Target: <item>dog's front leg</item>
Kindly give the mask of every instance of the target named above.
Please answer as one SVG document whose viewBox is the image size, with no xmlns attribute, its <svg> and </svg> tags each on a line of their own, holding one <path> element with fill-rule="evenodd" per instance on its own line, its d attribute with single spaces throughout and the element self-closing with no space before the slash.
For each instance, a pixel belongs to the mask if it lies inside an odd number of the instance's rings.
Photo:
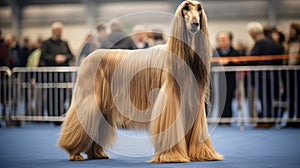
<svg viewBox="0 0 300 168">
<path fill-rule="evenodd" d="M 186 140 L 188 143 L 188 155 L 192 162 L 193 161 L 206 161 L 223 160 L 223 156 L 217 153 L 211 143 L 211 142 L 208 130 L 205 111 L 205 106 L 204 99 L 201 100 L 204 100 L 200 102 L 200 108 L 193 126 L 189 133 L 186 136 Z"/>
<path fill-rule="evenodd" d="M 184 130 L 182 121 L 182 117 L 178 116 L 179 115 L 179 107 L 178 96 L 176 90 L 171 86 L 167 87 L 163 87 L 162 90 L 164 91 L 159 94 L 154 105 L 152 116 L 152 119 L 150 125 L 150 130 L 154 145 L 155 149 L 155 156 L 149 161 L 153 163 L 176 162 L 189 162 L 190 160 L 187 154 L 187 148 L 185 138 Z"/>
</svg>

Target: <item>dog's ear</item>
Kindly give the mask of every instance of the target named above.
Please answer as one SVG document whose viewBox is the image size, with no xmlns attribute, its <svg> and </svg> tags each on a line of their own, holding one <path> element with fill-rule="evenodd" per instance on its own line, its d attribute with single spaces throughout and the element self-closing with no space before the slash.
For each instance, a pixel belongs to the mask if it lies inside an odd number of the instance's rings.
<svg viewBox="0 0 300 168">
<path fill-rule="evenodd" d="M 188 11 L 189 8 L 187 3 L 186 2 L 182 2 L 178 7 L 175 13 L 176 16 L 183 18 L 184 16 L 184 11 Z"/>
<path fill-rule="evenodd" d="M 189 11 L 189 6 L 186 2 L 185 5 L 184 3 L 181 9 L 181 13 L 182 17 L 184 17 L 184 13 L 185 11 Z"/>
<path fill-rule="evenodd" d="M 207 17 L 205 12 L 203 8 L 203 6 L 201 6 L 200 19 L 200 31 L 196 34 L 196 38 L 195 45 L 199 47 L 196 47 L 196 52 L 200 58 L 200 66 L 202 71 L 201 78 L 203 82 L 203 85 L 206 91 L 206 95 L 205 98 L 206 102 L 209 102 L 209 83 L 210 77 L 209 73 L 210 65 L 211 46 L 209 42 L 209 34 L 208 30 Z"/>
<path fill-rule="evenodd" d="M 175 16 L 172 23 L 171 28 L 171 35 L 176 38 L 180 40 L 183 40 L 186 44 L 188 39 L 187 34 L 188 32 L 186 26 L 183 11 L 187 9 L 188 11 L 189 9 L 188 2 L 184 1 L 178 7 L 175 13 Z"/>
<path fill-rule="evenodd" d="M 200 21 L 200 28 L 202 31 L 207 37 L 208 38 L 209 38 L 208 29 L 207 21 L 207 17 L 205 12 L 203 8 L 201 6 Z"/>
</svg>

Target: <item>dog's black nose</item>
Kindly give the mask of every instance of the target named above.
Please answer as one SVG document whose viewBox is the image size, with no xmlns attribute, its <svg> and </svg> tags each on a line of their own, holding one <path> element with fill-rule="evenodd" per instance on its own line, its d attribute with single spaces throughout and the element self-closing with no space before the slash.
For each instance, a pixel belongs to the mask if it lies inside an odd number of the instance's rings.
<svg viewBox="0 0 300 168">
<path fill-rule="evenodd" d="M 199 23 L 191 23 L 191 28 L 193 29 L 197 29 L 199 25 Z"/>
</svg>

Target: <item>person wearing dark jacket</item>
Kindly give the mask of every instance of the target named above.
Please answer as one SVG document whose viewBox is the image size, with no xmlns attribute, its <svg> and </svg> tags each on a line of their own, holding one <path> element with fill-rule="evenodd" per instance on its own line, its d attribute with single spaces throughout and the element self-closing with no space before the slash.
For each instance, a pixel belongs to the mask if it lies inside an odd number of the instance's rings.
<svg viewBox="0 0 300 168">
<path fill-rule="evenodd" d="M 43 42 L 41 47 L 40 66 L 70 66 L 70 61 L 74 58 L 70 50 L 68 43 L 62 39 L 63 24 L 59 22 L 52 23 L 52 32 L 53 36 L 47 40 Z M 66 101 L 66 97 L 68 97 L 67 93 L 70 93 L 64 88 L 48 88 L 44 93 L 44 100 L 48 103 L 42 103 L 48 111 L 48 116 L 59 116 L 63 115 L 66 111 L 65 105 Z M 68 72 L 59 73 L 59 74 L 49 72 L 43 75 L 41 79 L 36 80 L 43 80 L 40 82 L 47 83 L 61 83 L 72 82 L 70 78 L 71 74 Z"/>
<path fill-rule="evenodd" d="M 280 44 L 277 43 L 273 40 L 272 35 L 272 31 L 271 27 L 266 27 L 264 28 L 263 29 L 263 33 L 261 37 L 257 38 L 257 41 L 256 39 L 255 44 L 251 51 L 250 55 L 253 56 L 257 56 L 264 55 L 268 56 L 273 55 L 279 55 L 284 53 L 284 48 L 281 47 Z M 255 63 L 258 65 L 282 65 L 282 60 L 270 60 L 266 61 L 259 61 Z M 254 41 L 256 36 L 254 36 Z"/>
<path fill-rule="evenodd" d="M 224 102 L 224 96 L 221 95 L 225 95 L 224 91 L 226 91 L 226 96 L 225 100 L 224 109 L 222 114 L 221 117 L 231 118 L 232 116 L 232 108 L 231 104 L 235 94 L 236 84 L 236 73 L 234 72 L 225 72 L 226 82 L 226 90 L 224 88 L 220 88 L 219 91 L 219 107 L 222 108 L 222 106 L 220 106 L 220 103 Z M 231 32 L 219 32 L 217 35 L 217 46 L 216 50 L 219 56 L 221 57 L 225 57 L 240 56 L 239 52 L 232 47 L 232 42 L 233 36 Z M 225 66 L 236 66 L 240 64 L 233 62 L 232 62 L 223 62 L 222 65 Z"/>
<path fill-rule="evenodd" d="M 129 49 L 134 50 L 132 49 L 137 49 L 136 44 L 135 46 L 134 42 L 131 37 L 128 36 L 123 29 L 122 25 L 120 22 L 116 21 L 111 24 L 111 33 L 104 38 L 101 44 L 101 47 L 99 48 L 106 49 Z"/>
<path fill-rule="evenodd" d="M 0 66 L 5 66 L 9 67 L 10 66 L 9 61 L 9 46 L 7 45 L 2 37 L 2 33 L 0 29 Z"/>
<path fill-rule="evenodd" d="M 23 41 L 23 45 L 20 50 L 20 66 L 22 67 L 26 67 L 27 60 L 31 52 L 30 39 L 27 37 L 25 37 Z"/>
<path fill-rule="evenodd" d="M 70 50 L 69 46 L 67 42 L 61 39 L 63 27 L 63 24 L 59 22 L 55 22 L 52 26 L 52 30 L 53 36 L 47 40 L 42 43 L 41 51 L 42 51 L 40 59 L 40 66 L 68 66 L 70 62 L 73 58 L 73 56 Z"/>
<path fill-rule="evenodd" d="M 2 105 L 2 111 L 0 115 L 3 117 L 7 116 L 6 115 L 6 104 L 8 104 L 8 94 L 4 94 L 2 93 L 6 93 L 4 92 L 8 90 L 8 80 L 5 80 L 9 78 L 4 78 L 3 74 L 1 72 L 0 89 L 0 105 Z M 9 46 L 7 45 L 2 37 L 2 33 L 0 29 L 0 67 L 4 66 L 8 67 L 10 66 L 9 61 Z M 0 129 L 1 127 L 1 122 L 0 124 Z"/>
<path fill-rule="evenodd" d="M 278 91 L 272 98 L 272 89 L 271 85 L 273 84 L 275 92 L 279 90 L 279 83 L 278 76 L 274 74 L 278 74 L 273 72 L 273 80 L 272 79 L 272 75 L 269 71 L 264 74 L 261 71 L 257 73 L 259 77 L 258 86 L 255 86 L 255 73 L 251 73 L 251 77 L 252 77 L 251 81 L 253 86 L 258 90 L 258 96 L 261 102 L 262 107 L 262 111 L 258 112 L 258 117 L 263 118 L 273 118 L 277 116 L 275 113 L 274 108 L 272 104 L 274 98 L 275 100 L 279 95 Z M 272 39 L 271 34 L 271 29 L 265 28 L 265 30 L 260 23 L 256 22 L 252 22 L 247 25 L 248 31 L 251 36 L 255 42 L 254 46 L 249 54 L 252 56 L 263 56 L 280 55 L 285 53 L 281 46 Z M 250 65 L 282 65 L 282 60 L 268 60 L 266 61 L 261 61 L 251 62 Z M 266 128 L 270 127 L 274 125 L 274 123 L 258 123 L 257 126 L 259 128 Z"/>
</svg>

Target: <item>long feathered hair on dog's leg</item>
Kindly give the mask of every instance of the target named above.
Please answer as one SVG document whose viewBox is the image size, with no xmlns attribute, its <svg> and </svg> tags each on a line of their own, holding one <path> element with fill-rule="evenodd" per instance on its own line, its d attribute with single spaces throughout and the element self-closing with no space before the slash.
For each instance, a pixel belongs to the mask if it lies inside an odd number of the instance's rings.
<svg viewBox="0 0 300 168">
<path fill-rule="evenodd" d="M 210 141 L 205 111 L 205 102 L 208 96 L 210 60 L 210 48 L 208 40 L 208 33 L 206 15 L 200 2 L 187 0 L 181 3 L 177 9 L 171 27 L 171 32 L 167 44 L 142 50 L 131 51 L 127 50 L 98 50 L 89 55 L 81 64 L 78 72 L 70 108 L 63 123 L 58 145 L 66 150 L 70 155 L 69 160 L 84 160 L 80 153 L 85 152 L 90 159 L 99 159 L 108 158 L 103 149 L 111 146 L 115 139 L 117 127 L 144 130 L 149 130 L 155 150 L 155 154 L 149 162 L 181 162 L 215 160 L 223 160 L 222 156 L 216 153 Z"/>
<path fill-rule="evenodd" d="M 209 136 L 207 125 L 205 109 L 205 101 L 207 101 L 209 96 L 208 92 L 209 88 L 210 51 L 209 37 L 208 33 L 207 18 L 201 4 L 197 2 L 185 1 L 179 5 L 175 14 L 175 17 L 171 26 L 171 33 L 166 47 L 173 53 L 183 59 L 190 67 L 197 81 L 200 94 L 198 111 L 192 127 L 181 141 L 169 150 L 155 155 L 151 161 L 152 162 L 173 162 L 180 161 L 182 162 L 189 161 L 222 160 L 224 157 L 216 153 L 211 143 Z M 190 10 L 196 7 L 200 14 L 199 21 L 201 30 L 194 34 L 189 31 L 186 25 L 190 23 L 185 19 L 185 14 L 189 15 Z M 152 122 L 151 124 L 155 128 L 151 128 L 151 131 L 157 131 L 157 125 L 164 122 L 166 118 L 160 117 L 158 123 Z M 173 114 L 168 114 L 167 109 L 164 114 L 169 118 Z M 178 107 L 169 111 L 169 113 L 174 113 Z M 190 122 L 186 120 L 182 122 Z"/>
</svg>

